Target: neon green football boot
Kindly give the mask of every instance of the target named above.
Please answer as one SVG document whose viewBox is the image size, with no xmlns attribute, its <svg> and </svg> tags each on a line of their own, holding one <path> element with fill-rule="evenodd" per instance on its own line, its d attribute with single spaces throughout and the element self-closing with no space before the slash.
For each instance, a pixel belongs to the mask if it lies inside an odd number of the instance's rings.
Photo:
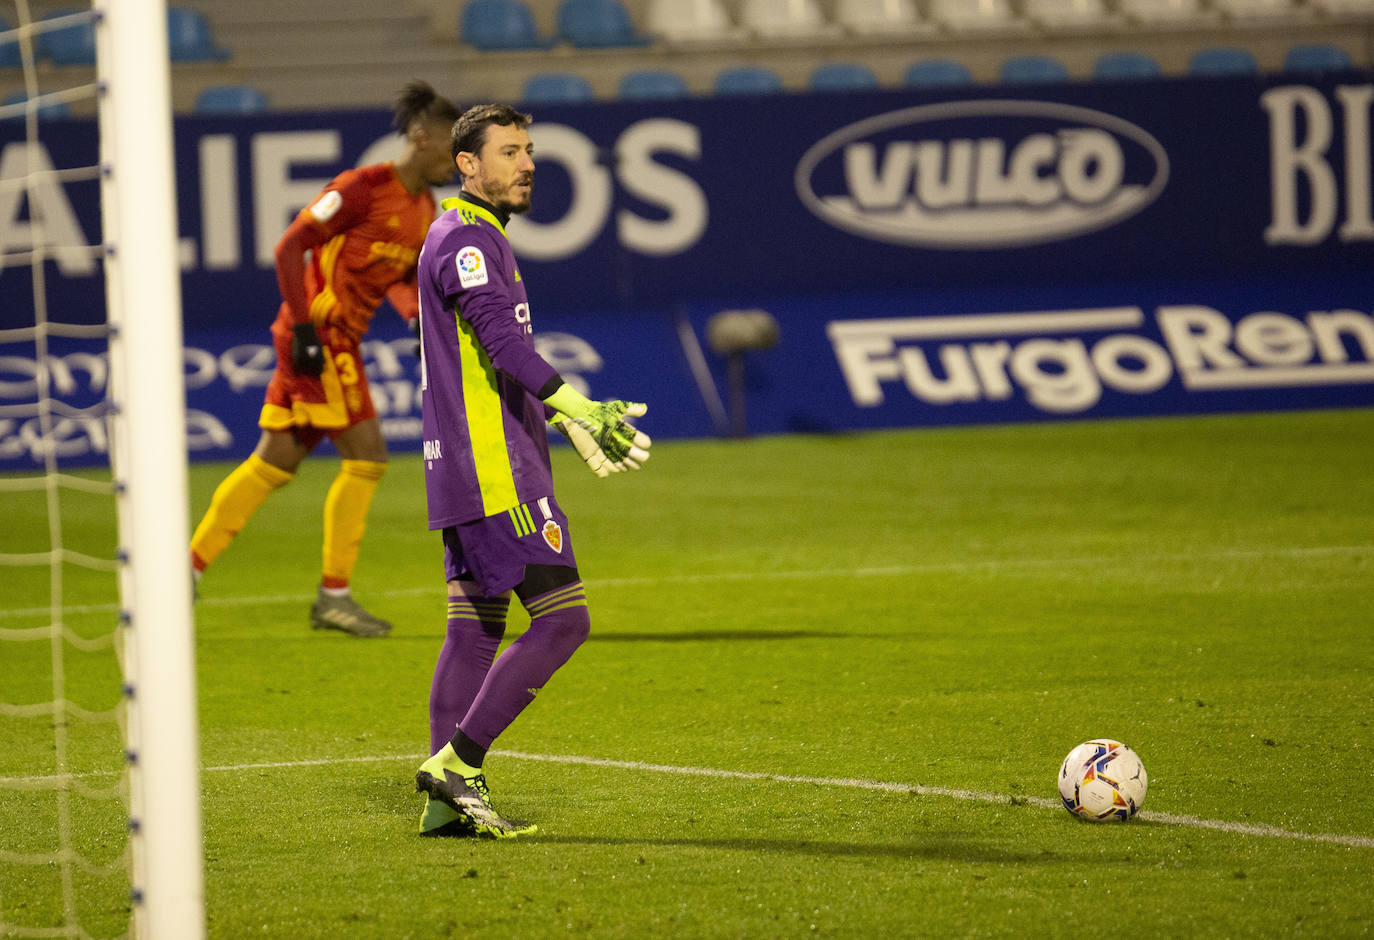
<svg viewBox="0 0 1374 940">
<path fill-rule="evenodd" d="M 432 802 L 440 802 L 456 813 L 460 820 L 465 821 L 471 833 L 480 837 L 497 839 L 510 838 L 535 832 L 538 828 L 534 824 L 504 818 L 492 808 L 488 789 L 483 772 L 464 763 L 457 757 L 451 745 L 447 745 L 423 764 L 416 775 L 416 790 L 427 794 Z"/>
<path fill-rule="evenodd" d="M 420 822 L 420 835 L 424 837 L 470 837 L 476 834 L 470 822 L 445 803 L 427 796 L 425 807 Z"/>
</svg>

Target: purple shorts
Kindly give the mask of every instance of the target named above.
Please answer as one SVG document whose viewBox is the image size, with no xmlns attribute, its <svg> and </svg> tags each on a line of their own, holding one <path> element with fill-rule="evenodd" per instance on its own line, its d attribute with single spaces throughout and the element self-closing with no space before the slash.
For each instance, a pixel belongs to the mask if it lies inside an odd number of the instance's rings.
<svg viewBox="0 0 1374 940">
<path fill-rule="evenodd" d="M 445 575 L 447 582 L 462 578 L 474 580 L 484 596 L 496 597 L 512 589 L 524 581 L 526 565 L 542 565 L 576 567 L 568 519 L 551 495 L 475 521 L 443 528 L 442 534 L 445 551 Z"/>
</svg>

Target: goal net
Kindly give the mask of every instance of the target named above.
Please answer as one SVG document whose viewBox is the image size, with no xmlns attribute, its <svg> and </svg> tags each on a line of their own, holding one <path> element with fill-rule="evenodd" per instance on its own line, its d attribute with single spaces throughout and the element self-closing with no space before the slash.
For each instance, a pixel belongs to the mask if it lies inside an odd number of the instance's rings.
<svg viewBox="0 0 1374 940">
<path fill-rule="evenodd" d="M 0 937 L 197 937 L 204 934 L 197 736 L 187 512 L 180 307 L 175 226 L 165 0 L 98 0 L 88 9 L 41 16 L 24 0 L 0 8 L 0 65 L 16 66 L 24 88 L 0 104 L 0 523 L 0 801 Z M 69 199 L 100 200 L 102 232 L 83 232 L 66 208 Z M 93 62 L 79 62 L 83 41 Z M 96 123 L 78 119 L 94 107 Z"/>
</svg>

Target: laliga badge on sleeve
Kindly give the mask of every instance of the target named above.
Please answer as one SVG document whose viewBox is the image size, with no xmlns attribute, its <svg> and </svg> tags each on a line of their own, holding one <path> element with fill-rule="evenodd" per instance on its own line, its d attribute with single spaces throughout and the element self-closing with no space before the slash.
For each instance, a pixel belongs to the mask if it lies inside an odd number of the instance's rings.
<svg viewBox="0 0 1374 940">
<path fill-rule="evenodd" d="M 341 206 L 342 202 L 341 194 L 336 190 L 330 190 L 322 195 L 309 209 L 309 213 L 317 222 L 324 223 L 330 220 L 337 212 Z"/>
<path fill-rule="evenodd" d="M 559 524 L 551 519 L 545 521 L 541 531 L 542 536 L 545 542 L 554 550 L 561 554 L 562 546 L 562 533 Z"/>
<path fill-rule="evenodd" d="M 481 250 L 473 245 L 461 249 L 456 256 L 456 264 L 461 288 L 468 288 L 488 284 L 488 274 L 484 256 Z"/>
</svg>

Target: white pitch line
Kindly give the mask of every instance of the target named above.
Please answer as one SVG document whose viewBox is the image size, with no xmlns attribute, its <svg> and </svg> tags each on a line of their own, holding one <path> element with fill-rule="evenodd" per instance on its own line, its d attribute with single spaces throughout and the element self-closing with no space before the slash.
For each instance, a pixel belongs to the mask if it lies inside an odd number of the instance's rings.
<svg viewBox="0 0 1374 940">
<path fill-rule="evenodd" d="M 694 584 L 762 580 L 807 580 L 838 577 L 869 578 L 1049 567 L 1135 565 L 1177 562 L 1242 560 L 1273 557 L 1294 557 L 1374 553 L 1374 545 L 1348 545 L 1344 546 L 1315 546 L 1131 556 L 1102 556 L 1050 558 L 991 559 L 987 560 L 810 570 L 799 569 L 746 572 L 735 571 L 691 574 L 584 579 L 589 587 L 646 586 L 664 584 Z M 266 604 L 307 602 L 314 599 L 315 593 L 301 593 L 200 598 L 196 603 L 203 607 L 235 607 Z M 368 597 L 443 596 L 446 592 L 441 581 L 430 586 L 368 591 Z M 51 605 L 0 610 L 0 619 L 43 615 L 52 613 Z M 117 611 L 117 604 L 68 605 L 61 608 L 63 613 L 100 613 Z"/>
<path fill-rule="evenodd" d="M 727 779 L 755 780 L 792 784 L 801 784 L 943 797 L 966 801 L 997 803 L 1022 802 L 1042 808 L 1061 808 L 1060 801 L 1041 797 L 1010 795 L 950 788 L 862 779 L 801 776 L 671 765 L 565 755 L 543 755 L 506 751 L 495 751 L 491 753 L 516 759 Z M 1245 835 L 1265 836 L 1303 841 L 1329 843 L 1355 847 L 1374 848 L 1374 837 L 1304 833 L 1263 824 L 1249 824 L 1142 810 L 1138 818 L 1156 823 L 1214 830 Z"/>
<path fill-rule="evenodd" d="M 570 755 L 551 755 L 494 749 L 490 755 L 509 759 L 720 779 L 756 781 L 875 791 L 946 798 L 970 802 L 1032 805 L 1041 808 L 1058 809 L 1061 803 L 1054 799 L 858 778 L 837 778 L 791 775 L 664 764 Z M 1206 819 L 1189 815 L 1142 811 L 1137 818 L 1154 823 L 1218 831 L 1240 835 L 1268 837 L 1362 848 L 1374 848 L 1374 837 L 1301 832 L 1268 825 Z M 402 754 L 205 766 L 202 771 L 210 773 L 376 763 L 409 762 L 417 765 L 425 759 L 423 754 Z M 60 777 L 50 775 L 30 777 L 0 777 L 0 787 L 55 783 Z M 108 776 L 116 772 L 105 771 L 72 776 Z"/>
</svg>

